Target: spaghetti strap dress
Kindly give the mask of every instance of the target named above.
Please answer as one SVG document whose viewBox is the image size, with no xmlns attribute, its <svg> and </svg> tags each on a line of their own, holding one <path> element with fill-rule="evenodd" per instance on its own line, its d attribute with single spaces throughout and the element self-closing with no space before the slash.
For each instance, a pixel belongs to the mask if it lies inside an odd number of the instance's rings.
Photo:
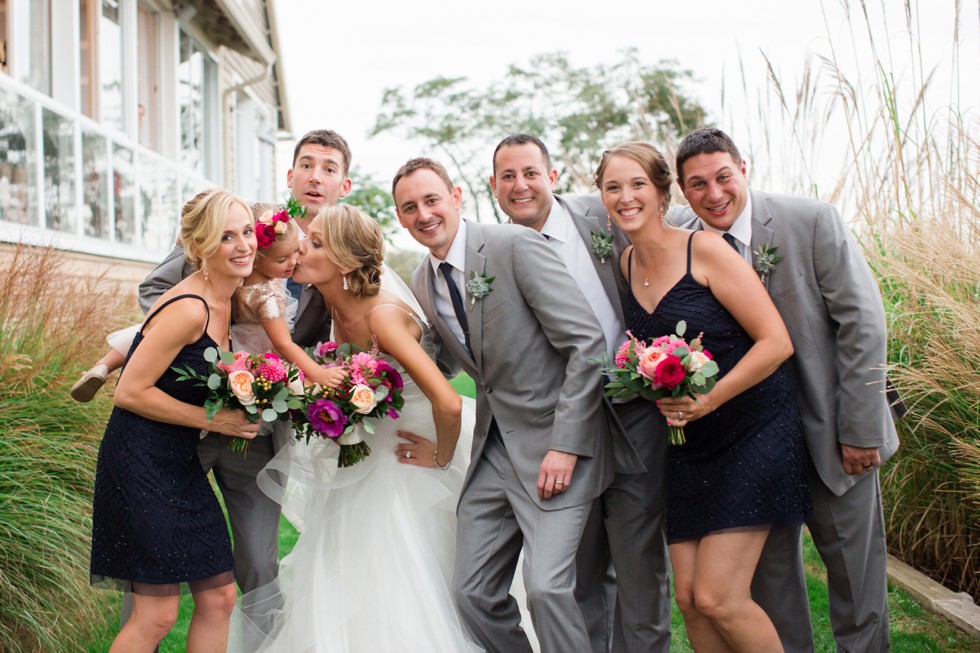
<svg viewBox="0 0 980 653">
<path fill-rule="evenodd" d="M 197 455 L 196 446 L 200 437 L 199 429 L 155 421 L 118 407 L 112 410 L 98 454 L 93 505 L 93 530 L 90 574 L 93 584 L 155 595 L 180 593 L 181 583 L 188 582 L 191 592 L 234 582 L 234 567 L 229 535 L 223 514 Z M 179 381 L 172 368 L 188 366 L 205 375 L 209 366 L 203 355 L 206 348 L 219 346 L 205 331 L 198 340 L 182 348 L 155 386 L 177 400 L 203 407 L 209 390 L 190 381 Z M 201 296 L 186 294 L 169 299 L 153 315 L 162 311 L 171 303 L 189 298 L 205 302 Z M 130 348 L 126 363 L 144 339 L 140 328 Z"/>
<path fill-rule="evenodd" d="M 801 420 L 793 380 L 785 362 L 772 375 L 720 406 L 717 410 L 684 426 L 686 444 L 670 447 L 667 487 L 667 533 L 670 542 L 696 539 L 716 531 L 770 526 L 776 528 L 799 525 L 812 509 Z M 630 255 L 628 326 L 635 338 L 649 342 L 660 336 L 674 333 L 678 321 L 687 323 L 685 338 L 692 338 L 703 332 L 702 342 L 719 366 L 718 380 L 728 373 L 753 345 L 752 339 L 712 293 L 691 275 L 691 234 L 687 246 L 687 266 L 686 273 L 664 296 L 651 314 L 633 296 Z"/>
</svg>

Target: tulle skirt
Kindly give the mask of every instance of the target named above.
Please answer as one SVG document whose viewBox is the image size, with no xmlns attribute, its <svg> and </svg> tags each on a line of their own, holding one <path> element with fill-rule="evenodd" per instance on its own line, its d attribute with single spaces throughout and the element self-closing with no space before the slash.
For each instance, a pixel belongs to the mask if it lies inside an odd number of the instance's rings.
<svg viewBox="0 0 980 653">
<path fill-rule="evenodd" d="M 302 532 L 292 552 L 281 562 L 278 586 L 267 586 L 243 596 L 233 616 L 229 651 L 380 653 L 417 651 L 455 653 L 483 650 L 472 643 L 460 623 L 452 601 L 450 588 L 455 556 L 456 507 L 470 451 L 473 420 L 472 402 L 466 403 L 462 433 L 452 467 L 446 471 L 398 463 L 394 450 L 400 441 L 394 431 L 403 429 L 434 440 L 431 408 L 424 396 L 412 394 L 406 387 L 406 407 L 400 419 L 375 421 L 376 432 L 365 437 L 373 452 L 365 460 L 345 469 L 337 466 L 338 447 L 332 442 L 315 439 L 295 442 L 283 448 L 260 475 L 260 487 L 283 504 L 284 513 Z"/>
</svg>

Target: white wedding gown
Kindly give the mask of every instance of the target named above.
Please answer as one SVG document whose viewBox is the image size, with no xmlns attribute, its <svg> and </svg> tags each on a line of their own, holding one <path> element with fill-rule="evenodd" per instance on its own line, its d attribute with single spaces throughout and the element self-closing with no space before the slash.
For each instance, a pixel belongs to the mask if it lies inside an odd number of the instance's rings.
<svg viewBox="0 0 980 653">
<path fill-rule="evenodd" d="M 397 462 L 395 430 L 405 430 L 435 440 L 435 430 L 429 401 L 396 361 L 386 359 L 403 375 L 405 406 L 398 419 L 375 420 L 375 433 L 365 435 L 372 452 L 365 460 L 345 469 L 337 467 L 338 445 L 313 437 L 308 444 L 297 440 L 282 449 L 259 476 L 259 487 L 283 504 L 283 512 L 301 532 L 293 551 L 281 561 L 278 587 L 268 586 L 242 596 L 232 618 L 229 651 L 345 653 L 431 652 L 460 653 L 483 650 L 471 642 L 458 619 L 450 592 L 455 553 L 456 507 L 470 453 L 474 413 L 472 400 L 465 400 L 462 432 L 450 470 L 444 471 Z"/>
</svg>

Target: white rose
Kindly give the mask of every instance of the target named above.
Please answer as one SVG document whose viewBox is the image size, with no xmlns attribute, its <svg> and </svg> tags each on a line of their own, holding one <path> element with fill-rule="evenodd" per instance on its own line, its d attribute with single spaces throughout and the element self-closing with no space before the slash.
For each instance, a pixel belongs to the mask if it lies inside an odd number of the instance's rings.
<svg viewBox="0 0 980 653">
<path fill-rule="evenodd" d="M 358 384 L 353 387 L 350 401 L 356 408 L 356 412 L 360 414 L 368 414 L 377 406 L 377 401 L 374 390 L 369 386 L 362 384 Z"/>
<path fill-rule="evenodd" d="M 302 380 L 297 377 L 293 380 L 288 383 L 287 387 L 291 395 L 302 396 L 304 393 L 304 384 Z"/>
<path fill-rule="evenodd" d="M 690 367 L 691 371 L 697 371 L 711 359 L 701 351 L 694 351 L 690 353 Z"/>
</svg>

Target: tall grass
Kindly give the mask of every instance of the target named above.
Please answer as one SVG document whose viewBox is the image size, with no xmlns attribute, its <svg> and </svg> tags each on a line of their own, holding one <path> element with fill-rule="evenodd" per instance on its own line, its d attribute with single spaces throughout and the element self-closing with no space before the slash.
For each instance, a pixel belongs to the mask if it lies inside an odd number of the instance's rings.
<svg viewBox="0 0 980 653">
<path fill-rule="evenodd" d="M 70 399 L 68 389 L 80 370 L 94 362 L 105 348 L 104 332 L 123 316 L 123 302 L 113 294 L 105 294 L 99 279 L 84 279 L 70 269 L 62 255 L 50 250 L 18 246 L 0 255 L 0 650 L 12 652 L 75 650 L 75 642 L 88 640 L 93 625 L 102 621 L 104 594 L 90 589 L 88 583 L 91 501 L 97 448 L 111 404 L 106 395 L 85 406 Z"/>
<path fill-rule="evenodd" d="M 793 145 L 791 155 L 805 162 L 793 168 L 795 189 L 841 205 L 861 240 L 880 285 L 889 326 L 889 372 L 912 412 L 899 424 L 901 449 L 883 471 L 882 482 L 889 547 L 894 554 L 954 589 L 980 597 L 980 249 L 980 153 L 977 108 L 949 105 L 949 98 L 959 98 L 959 3 L 953 2 L 958 17 L 949 29 L 949 61 L 925 62 L 918 30 L 919 4 L 907 0 L 899 24 L 886 39 L 879 38 L 886 6 L 863 2 L 821 3 L 825 11 L 843 8 L 844 22 L 860 66 L 844 63 L 852 53 L 833 45 L 828 53 L 811 57 L 795 87 L 788 85 L 767 59 L 770 95 L 758 111 L 769 129 L 782 129 Z M 811 165 L 835 150 L 842 153 L 838 177 L 822 184 Z M 938 72 L 949 73 L 949 95 L 938 108 L 933 103 Z M 901 75 L 894 69 L 898 59 L 911 62 Z M 755 148 L 769 153 L 769 138 Z"/>
</svg>

